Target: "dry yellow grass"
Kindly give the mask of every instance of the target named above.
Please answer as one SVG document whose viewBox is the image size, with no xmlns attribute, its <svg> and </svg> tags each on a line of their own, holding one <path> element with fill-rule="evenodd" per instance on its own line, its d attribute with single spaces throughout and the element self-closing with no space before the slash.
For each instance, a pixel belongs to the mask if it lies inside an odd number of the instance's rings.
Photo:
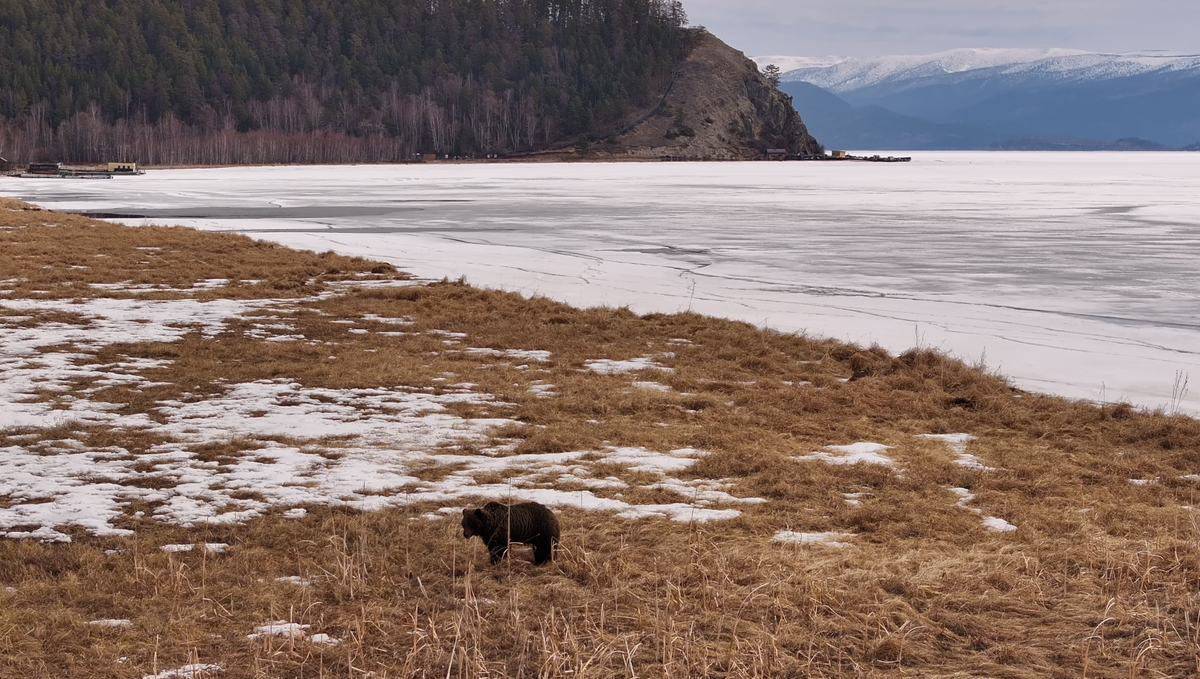
<svg viewBox="0 0 1200 679">
<path fill-rule="evenodd" d="M 177 229 L 120 227 L 0 201 L 0 281 L 10 281 L 4 299 L 73 299 L 93 296 L 287 298 L 296 302 L 282 313 L 307 342 L 266 342 L 237 322 L 211 338 L 196 332 L 177 342 L 108 345 L 93 360 L 107 363 L 123 357 L 168 359 L 141 374 L 161 385 L 141 390 L 109 385 L 89 395 L 126 413 L 155 415 L 160 401 L 222 393 L 232 384 L 283 377 L 310 387 L 342 389 L 404 384 L 437 391 L 448 373 L 503 402 L 455 406 L 459 415 L 504 417 L 523 423 L 492 432 L 492 440 L 531 455 L 632 445 L 659 451 L 691 446 L 713 452 L 686 473 L 689 477 L 734 480 L 733 495 L 766 498 L 731 521 L 687 524 L 565 509 L 561 557 L 551 568 L 533 568 L 524 552 L 492 568 L 480 543 L 462 541 L 454 521 L 412 520 L 440 505 L 422 504 L 374 512 L 311 507 L 303 520 L 286 520 L 277 511 L 242 524 L 186 529 L 132 516 L 155 507 L 134 503 L 120 525 L 137 531 L 135 538 L 92 537 L 75 530 L 70 545 L 0 540 L 0 677 L 139 677 L 192 663 L 220 663 L 220 677 L 877 677 L 1073 677 L 1192 676 L 1200 671 L 1200 541 L 1193 474 L 1200 472 L 1200 421 L 1018 392 L 997 376 L 926 350 L 898 356 L 690 314 L 638 316 L 624 309 L 584 309 L 446 282 L 387 288 L 355 287 L 345 281 L 404 277 L 373 262 L 287 250 L 241 238 Z M 71 439 L 93 448 L 117 445 L 138 456 L 162 441 L 144 433 L 69 422 L 54 430 L 0 429 L 0 448 Z M 860 441 L 889 444 L 897 469 L 795 460 L 825 446 Z M 471 347 L 551 350 L 553 361 L 528 365 L 454 350 L 434 330 L 466 333 Z M 588 359 L 649 356 L 675 370 L 601 376 L 583 368 Z M 288 620 L 342 640 L 331 646 L 280 636 L 249 640 L 256 626 Z M 368 315 L 412 320 L 404 335 L 353 334 L 337 321 Z M 947 445 L 915 434 L 973 433 L 970 451 L 994 472 L 957 466 Z M 779 530 L 854 533 L 848 548 L 774 543 Z M 196 448 L 199 458 L 222 464 L 254 453 L 263 441 L 235 440 Z M 1019 526 L 1017 532 L 993 533 L 948 490 L 970 488 L 973 507 Z M 629 502 L 688 502 L 675 491 L 630 487 L 623 496 Z M 231 544 L 225 554 L 160 552 L 163 543 Z M 192 283 L 215 278 L 260 282 L 188 292 Z M 110 291 L 89 285 L 125 281 L 173 289 Z M 639 473 L 613 464 L 592 469 L 640 485 Z M 33 316 L 22 324 L 80 323 L 80 318 Z M 539 398 L 528 390 L 535 383 L 554 384 L 555 397 Z M 127 628 L 88 626 L 87 620 L 130 619 Z M 455 469 L 429 466 L 413 473 L 434 480 Z M 651 379 L 672 388 L 663 392 L 632 386 Z M 306 586 L 274 580 L 287 575 L 307 578 Z"/>
</svg>

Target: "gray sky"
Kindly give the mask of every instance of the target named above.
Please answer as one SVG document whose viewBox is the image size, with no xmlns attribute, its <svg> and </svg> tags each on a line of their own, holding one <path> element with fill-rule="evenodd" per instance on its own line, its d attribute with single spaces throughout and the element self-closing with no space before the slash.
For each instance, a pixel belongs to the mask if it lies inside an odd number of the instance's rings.
<svg viewBox="0 0 1200 679">
<path fill-rule="evenodd" d="M 1059 47 L 1105 52 L 1159 49 L 1200 53 L 1200 0 L 683 0 L 692 23 L 706 26 L 711 32 L 751 56 L 772 55 L 817 56 L 827 55 L 860 56 L 929 53 L 964 47 Z"/>
</svg>

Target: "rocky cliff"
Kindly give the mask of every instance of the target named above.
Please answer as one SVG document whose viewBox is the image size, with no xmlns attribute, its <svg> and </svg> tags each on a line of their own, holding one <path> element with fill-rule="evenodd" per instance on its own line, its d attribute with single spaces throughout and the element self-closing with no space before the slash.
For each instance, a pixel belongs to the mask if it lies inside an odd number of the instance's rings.
<svg viewBox="0 0 1200 679">
<path fill-rule="evenodd" d="M 665 156 L 699 159 L 744 159 L 762 157 L 768 149 L 784 149 L 793 154 L 816 154 L 820 148 L 793 107 L 791 97 L 781 92 L 763 77 L 754 62 L 716 37 L 701 30 L 697 36 L 694 48 L 678 69 L 671 86 L 661 103 L 652 113 L 634 120 L 626 131 L 610 140 L 599 149 L 608 155 L 653 158 Z"/>
</svg>

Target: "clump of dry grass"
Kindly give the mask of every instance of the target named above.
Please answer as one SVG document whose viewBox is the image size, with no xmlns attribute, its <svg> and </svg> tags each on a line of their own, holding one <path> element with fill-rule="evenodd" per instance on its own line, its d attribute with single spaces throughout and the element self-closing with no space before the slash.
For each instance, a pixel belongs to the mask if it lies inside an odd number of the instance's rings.
<svg viewBox="0 0 1200 679">
<path fill-rule="evenodd" d="M 197 662 L 222 664 L 227 677 L 476 676 L 810 676 L 814 677 L 943 676 L 1068 677 L 1191 676 L 1200 670 L 1200 554 L 1193 473 L 1200 471 L 1200 421 L 1118 405 L 1100 406 L 1014 390 L 1003 378 L 926 349 L 897 355 L 690 314 L 638 316 L 624 309 L 582 309 L 449 282 L 397 288 L 359 288 L 320 298 L 307 294 L 329 280 L 400 276 L 371 262 L 288 250 L 237 237 L 158 228 L 135 229 L 37 211 L 8 200 L 0 211 L 0 280 L 21 279 L 4 298 L 179 295 L 290 297 L 296 304 L 270 314 L 312 342 L 268 342 L 253 334 L 253 322 L 232 323 L 219 336 L 190 335 L 175 343 L 113 344 L 94 354 L 99 363 L 134 357 L 169 360 L 140 374 L 163 385 L 139 390 L 116 386 L 90 394 L 128 414 L 154 414 L 161 401 L 217 395 L 236 383 L 284 377 L 309 387 L 352 388 L 407 386 L 437 391 L 465 381 L 498 398 L 497 404 L 463 406 L 465 416 L 502 416 L 523 423 L 492 432 L 502 454 L 540 454 L 636 445 L 661 452 L 690 446 L 712 452 L 684 475 L 730 481 L 734 495 L 766 498 L 730 521 L 688 525 L 564 509 L 564 547 L 554 566 L 534 569 L 523 552 L 493 569 L 479 543 L 462 541 L 455 519 L 429 520 L 432 504 L 371 513 L 311 506 L 304 520 L 286 520 L 278 512 L 238 525 L 183 529 L 133 515 L 155 505 L 134 502 L 122 524 L 135 538 L 95 538 L 76 531 L 71 545 L 0 541 L 0 677 L 130 677 Z M 0 430 L 0 449 L 64 439 L 141 454 L 163 441 L 138 432 L 66 422 L 56 429 Z M 897 468 L 796 460 L 828 445 L 858 441 L 885 443 Z M 597 463 L 590 470 L 630 484 L 596 493 L 633 501 L 687 501 L 678 490 L 648 489 L 650 477 L 619 464 Z M 186 288 L 212 278 L 271 281 L 188 293 L 104 291 L 89 285 L 127 280 Z M 672 370 L 602 376 L 584 367 L 587 360 L 650 357 Z M 195 448 L 199 459 L 223 465 L 254 454 L 264 441 L 236 439 Z M 282 619 L 341 640 L 332 646 L 283 636 L 247 639 L 256 627 Z M 771 541 L 778 530 L 851 533 L 851 546 L 787 545 Z M 916 434 L 973 433 L 970 451 L 994 472 L 963 467 L 946 444 Z M 949 488 L 970 489 L 970 507 L 1019 526 L 1011 533 L 990 532 Z M 551 351 L 548 363 L 472 354 L 470 347 Z M 164 543 L 231 544 L 226 554 L 161 552 Z M 366 316 L 409 320 L 400 334 L 350 333 L 347 326 L 384 329 Z M 431 465 L 411 472 L 434 481 L 459 468 Z M 88 620 L 129 619 L 131 627 L 89 627 Z M 84 324 L 85 318 L 55 317 L 22 322 Z M 530 386 L 552 383 L 556 396 L 539 399 Z M 635 387 L 636 380 L 664 383 L 666 392 Z M 299 575 L 308 585 L 274 580 Z M 476 481 L 503 483 L 503 473 Z"/>
</svg>

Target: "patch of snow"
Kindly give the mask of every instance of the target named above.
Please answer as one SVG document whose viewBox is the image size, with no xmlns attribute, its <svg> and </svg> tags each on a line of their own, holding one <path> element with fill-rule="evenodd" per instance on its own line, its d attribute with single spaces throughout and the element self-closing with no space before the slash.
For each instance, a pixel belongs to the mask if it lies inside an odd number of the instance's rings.
<svg viewBox="0 0 1200 679">
<path fill-rule="evenodd" d="M 541 362 L 549 362 L 552 356 L 552 352 L 543 350 L 524 350 L 512 349 L 500 350 L 488 348 L 467 348 L 466 352 L 473 355 L 480 356 L 502 357 Z"/>
<path fill-rule="evenodd" d="M 984 517 L 983 522 L 986 528 L 993 531 L 1000 532 L 1009 532 L 1017 530 L 1017 526 L 1011 524 L 1003 519 L 995 517 Z"/>
<path fill-rule="evenodd" d="M 668 392 L 672 391 L 671 387 L 657 382 L 649 381 L 636 381 L 632 383 L 633 387 L 646 390 L 662 392 Z"/>
<path fill-rule="evenodd" d="M 283 518 L 287 519 L 296 520 L 305 518 L 307 514 L 307 510 L 303 508 L 292 508 L 282 513 Z"/>
<path fill-rule="evenodd" d="M 309 586 L 313 583 L 310 579 L 299 576 L 283 576 L 281 577 L 275 577 L 275 582 L 290 584 L 303 587 Z"/>
<path fill-rule="evenodd" d="M 599 374 L 612 375 L 621 374 L 643 370 L 657 370 L 671 372 L 675 369 L 660 365 L 653 357 L 640 357 L 627 360 L 596 359 L 584 361 L 584 365 L 588 369 Z"/>
<path fill-rule="evenodd" d="M 615 477 L 593 478 L 580 477 L 572 474 L 565 474 L 559 477 L 558 482 L 564 484 L 574 483 L 581 484 L 590 489 L 627 488 L 628 484 Z"/>
<path fill-rule="evenodd" d="M 194 548 L 194 544 L 168 544 L 160 547 L 160 551 L 168 553 L 172 553 L 191 552 Z"/>
<path fill-rule="evenodd" d="M 261 639 L 266 637 L 281 636 L 293 639 L 307 640 L 312 643 L 324 645 L 336 645 L 341 641 L 324 633 L 309 635 L 308 630 L 311 626 L 284 621 L 276 621 L 256 628 L 254 633 L 247 635 L 247 639 L 254 640 Z"/>
<path fill-rule="evenodd" d="M 496 403 L 491 395 L 474 393 L 431 394 L 408 387 L 340 390 L 304 387 L 289 380 L 279 379 L 233 385 L 225 395 L 191 403 L 163 401 L 158 409 L 168 422 L 155 428 L 160 433 L 188 441 L 227 440 L 235 435 L 250 437 L 287 437 L 309 439 L 332 437 L 356 437 L 369 442 L 430 447 L 455 434 L 478 439 L 486 430 L 510 421 L 494 419 L 465 420 L 456 416 L 443 414 L 449 404 L 473 404 Z"/>
<path fill-rule="evenodd" d="M 512 456 L 505 458 L 496 458 L 492 465 L 474 464 L 474 469 L 456 472 L 434 486 L 453 483 L 456 477 L 468 476 L 479 471 L 526 470 L 526 475 L 516 475 L 507 482 L 475 487 L 478 493 L 465 493 L 503 498 L 507 501 L 536 501 L 549 506 L 574 508 L 593 511 L 614 511 L 619 518 L 634 519 L 660 517 L 682 522 L 700 522 L 731 519 L 741 515 L 739 510 L 713 508 L 714 503 L 755 504 L 766 501 L 759 498 L 739 498 L 723 491 L 733 485 L 731 481 L 683 481 L 669 477 L 669 473 L 687 469 L 708 453 L 689 448 L 662 453 L 634 447 L 611 447 L 601 451 L 585 451 L 547 455 Z M 590 490 L 568 491 L 550 487 L 532 487 L 530 477 L 556 470 L 560 472 L 559 482 L 576 481 L 591 489 L 618 487 L 619 479 L 584 479 L 588 463 L 579 459 L 589 455 L 596 455 L 595 463 L 621 464 L 633 471 L 653 474 L 660 478 L 650 485 L 672 490 L 693 499 L 691 503 L 635 505 L 616 499 L 596 497 Z M 438 458 L 449 464 L 469 462 L 470 457 L 442 455 Z M 568 462 L 575 462 L 573 467 L 564 466 Z M 542 463 L 531 467 L 533 461 Z"/>
<path fill-rule="evenodd" d="M 619 518 L 633 519 L 650 518 L 666 518 L 676 522 L 685 523 L 704 523 L 714 521 L 729 520 L 740 516 L 741 512 L 729 509 L 727 510 L 711 509 L 683 503 L 673 503 L 669 504 L 645 505 L 633 505 L 629 509 L 617 514 Z"/>
<path fill-rule="evenodd" d="M 196 664 L 190 664 L 179 668 L 163 671 L 156 674 L 144 675 L 142 679 L 206 679 L 212 675 L 223 671 L 223 666 L 216 664 L 208 664 L 198 663 Z"/>
<path fill-rule="evenodd" d="M 72 541 L 71 537 L 47 526 L 43 526 L 31 531 L 8 531 L 0 534 L 5 538 L 22 540 L 27 539 L 32 539 L 44 543 L 68 543 Z M 9 523 L 9 525 L 20 525 L 27 522 L 17 520 Z M 114 531 L 107 534 L 119 534 Z"/>
<path fill-rule="evenodd" d="M 1128 479 L 1129 483 L 1134 485 L 1141 486 L 1147 486 L 1152 485 L 1157 483 L 1157 481 L 1153 479 Z"/>
<path fill-rule="evenodd" d="M 307 637 L 307 630 L 311 626 L 285 621 L 276 621 L 256 628 L 254 633 L 247 635 L 247 638 L 253 640 L 270 636 L 285 636 L 293 638 L 303 638 Z"/>
<path fill-rule="evenodd" d="M 766 503 L 767 499 L 755 497 L 744 498 L 731 495 L 726 491 L 736 483 L 732 480 L 718 480 L 700 479 L 688 481 L 667 477 L 661 481 L 648 486 L 646 488 L 670 490 L 690 499 L 694 505 L 705 506 L 713 503 L 756 504 Z"/>
<path fill-rule="evenodd" d="M 845 548 L 851 546 L 846 540 L 853 538 L 853 534 L 834 532 L 811 533 L 788 531 L 780 531 L 773 536 L 773 541 L 784 543 L 808 545 L 818 545 L 839 548 Z"/>
<path fill-rule="evenodd" d="M 132 626 L 132 621 L 125 619 L 100 619 L 98 620 L 93 620 L 86 623 L 89 626 L 101 627 L 124 628 Z"/>
<path fill-rule="evenodd" d="M 821 461 L 834 465 L 875 464 L 889 466 L 893 465 L 895 461 L 879 453 L 892 447 L 878 443 L 860 442 L 849 445 L 836 445 L 826 446 L 824 451 L 818 451 L 806 456 L 801 456 L 795 459 Z"/>
<path fill-rule="evenodd" d="M 959 498 L 958 502 L 958 506 L 966 508 L 966 503 L 971 501 L 976 497 L 968 489 L 959 487 L 953 487 L 948 489 Z"/>
<path fill-rule="evenodd" d="M 625 465 L 633 471 L 663 474 L 671 472 L 684 470 L 694 465 L 700 457 L 708 456 L 708 452 L 687 448 L 674 450 L 669 453 L 660 453 L 640 447 L 618 447 L 609 449 L 604 460 L 608 462 Z"/>
<path fill-rule="evenodd" d="M 230 545 L 223 543 L 206 543 L 203 545 L 205 553 L 214 554 L 224 554 Z"/>
<path fill-rule="evenodd" d="M 538 398 L 549 398 L 556 395 L 555 384 L 535 383 L 529 386 L 527 391 L 531 394 Z"/>
</svg>

